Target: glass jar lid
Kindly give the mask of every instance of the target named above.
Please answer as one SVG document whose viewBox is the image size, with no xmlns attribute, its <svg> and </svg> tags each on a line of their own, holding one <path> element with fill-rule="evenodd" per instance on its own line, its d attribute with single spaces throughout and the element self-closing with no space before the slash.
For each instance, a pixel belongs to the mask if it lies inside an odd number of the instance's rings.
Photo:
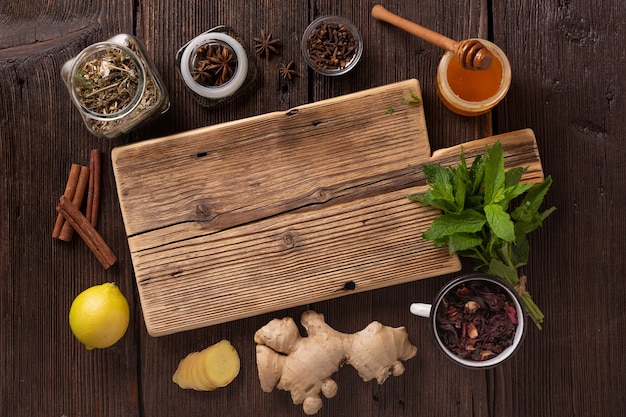
<svg viewBox="0 0 626 417">
<path fill-rule="evenodd" d="M 180 73 L 186 85 L 194 92 L 203 97 L 214 99 L 218 99 L 228 97 L 234 95 L 243 85 L 246 80 L 248 72 L 248 60 L 246 52 L 242 45 L 234 38 L 227 34 L 219 32 L 209 32 L 198 36 L 190 41 L 184 48 L 180 62 Z M 214 86 L 206 86 L 194 79 L 193 71 L 194 63 L 198 49 L 205 45 L 212 45 L 217 44 L 227 48 L 235 54 L 236 60 L 236 68 L 229 80 L 220 85 Z"/>
</svg>

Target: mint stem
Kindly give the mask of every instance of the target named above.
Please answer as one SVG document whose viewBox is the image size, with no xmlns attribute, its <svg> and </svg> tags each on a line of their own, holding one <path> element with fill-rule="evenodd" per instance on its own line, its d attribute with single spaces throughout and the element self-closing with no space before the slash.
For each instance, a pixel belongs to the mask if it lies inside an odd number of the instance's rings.
<svg viewBox="0 0 626 417">
<path fill-rule="evenodd" d="M 513 280 L 509 277 L 499 277 L 513 287 L 519 295 L 526 309 L 527 314 L 539 329 L 542 330 L 542 324 L 544 319 L 544 315 L 540 309 L 532 299 L 530 295 L 527 291 L 524 284 L 520 286 L 519 272 L 515 275 L 517 279 Z M 509 267 L 514 268 L 511 258 L 511 246 L 506 244 L 506 248 L 501 252 L 503 260 Z"/>
</svg>

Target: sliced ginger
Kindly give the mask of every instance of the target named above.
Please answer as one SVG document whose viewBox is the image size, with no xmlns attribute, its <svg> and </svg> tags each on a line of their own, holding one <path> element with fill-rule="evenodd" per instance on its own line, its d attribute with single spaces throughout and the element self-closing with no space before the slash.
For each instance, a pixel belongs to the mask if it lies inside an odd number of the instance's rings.
<svg viewBox="0 0 626 417">
<path fill-rule="evenodd" d="M 317 413 L 322 406 L 321 394 L 330 399 L 337 394 L 338 388 L 336 382 L 330 378 L 344 362 L 353 366 L 364 381 L 376 380 L 381 385 L 390 375 L 399 376 L 405 372 L 403 362 L 415 356 L 418 349 L 408 341 L 408 335 L 404 327 L 393 328 L 374 321 L 361 331 L 353 334 L 347 334 L 336 331 L 325 323 L 323 315 L 312 311 L 302 313 L 301 322 L 309 337 L 301 337 L 297 326 L 292 318 L 274 319 L 255 333 L 257 364 L 262 391 L 271 392 L 274 387 L 290 392 L 294 404 L 302 404 L 304 413 L 310 415 Z"/>
<path fill-rule="evenodd" d="M 226 386 L 235 379 L 239 372 L 240 368 L 240 359 L 236 350 L 227 340 L 223 340 L 199 352 L 193 352 L 186 356 L 179 364 L 177 369 L 172 378 L 172 379 L 180 388 L 187 389 L 192 389 L 200 391 L 211 391 Z"/>
</svg>

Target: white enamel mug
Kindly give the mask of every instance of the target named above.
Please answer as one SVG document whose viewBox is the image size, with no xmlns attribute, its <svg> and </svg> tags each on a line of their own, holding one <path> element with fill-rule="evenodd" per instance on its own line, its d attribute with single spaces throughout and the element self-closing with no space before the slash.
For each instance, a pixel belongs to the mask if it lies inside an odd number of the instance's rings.
<svg viewBox="0 0 626 417">
<path fill-rule="evenodd" d="M 518 349 L 524 337 L 528 320 L 517 292 L 510 286 L 498 278 L 483 274 L 471 274 L 458 277 L 445 285 L 438 294 L 432 304 L 422 303 L 413 303 L 410 307 L 410 312 L 415 315 L 429 319 L 429 324 L 437 345 L 447 358 L 462 366 L 473 369 L 487 369 L 499 365 L 511 357 Z M 444 308 L 444 300 L 448 294 L 463 286 L 470 285 L 474 282 L 482 282 L 498 288 L 502 293 L 506 295 L 510 305 L 514 307 L 516 312 L 517 322 L 512 344 L 494 356 L 484 360 L 476 360 L 469 358 L 462 358 L 446 346 L 442 339 L 438 325 L 438 314 L 442 314 Z"/>
</svg>

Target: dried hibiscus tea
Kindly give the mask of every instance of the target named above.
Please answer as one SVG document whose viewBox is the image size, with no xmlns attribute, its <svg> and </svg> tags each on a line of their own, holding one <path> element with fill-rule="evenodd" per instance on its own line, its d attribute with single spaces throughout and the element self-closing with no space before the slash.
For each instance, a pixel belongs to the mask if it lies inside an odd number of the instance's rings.
<svg viewBox="0 0 626 417">
<path fill-rule="evenodd" d="M 517 312 L 509 295 L 496 284 L 486 281 L 468 281 L 454 288 L 445 295 L 436 316 L 436 326 L 439 337 L 445 347 L 456 354 L 459 358 L 480 361 L 491 359 L 513 344 L 518 322 Z"/>
</svg>

